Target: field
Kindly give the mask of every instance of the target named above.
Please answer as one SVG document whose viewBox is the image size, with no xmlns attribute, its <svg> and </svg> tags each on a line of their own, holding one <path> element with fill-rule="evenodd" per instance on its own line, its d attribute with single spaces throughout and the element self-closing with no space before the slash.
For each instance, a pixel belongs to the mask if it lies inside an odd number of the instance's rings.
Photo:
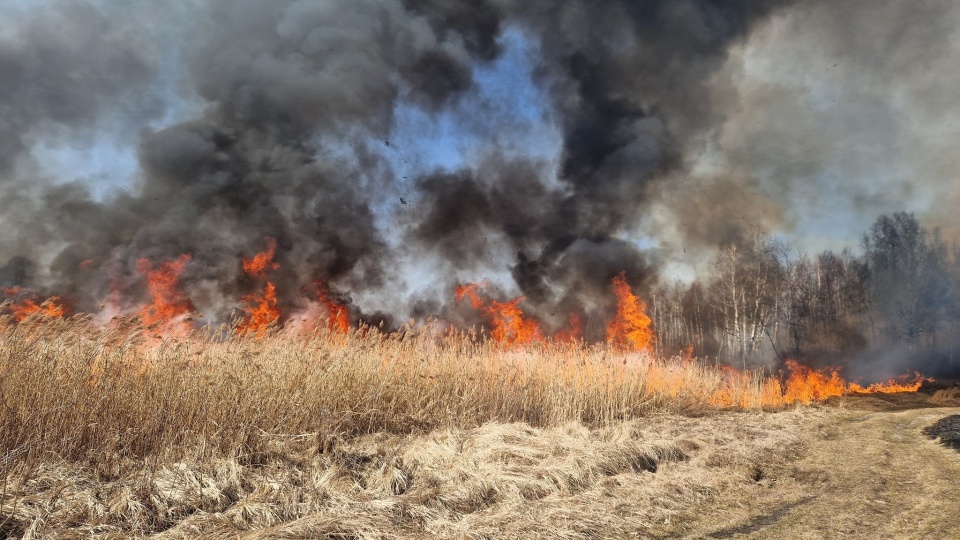
<svg viewBox="0 0 960 540">
<path fill-rule="evenodd" d="M 830 375 L 802 370 L 783 376 L 760 372 L 741 373 L 688 358 L 658 359 L 608 346 L 542 342 L 520 347 L 503 347 L 469 334 L 442 334 L 429 328 L 384 335 L 367 327 L 343 334 L 323 328 L 308 334 L 279 330 L 239 337 L 229 329 L 168 335 L 132 320 L 116 320 L 104 329 L 84 318 L 56 319 L 34 317 L 17 324 L 6 322 L 0 335 L 0 460 L 3 476 L 0 536 L 10 538 L 673 538 L 777 538 L 886 537 L 942 538 L 960 536 L 960 494 L 954 487 L 960 471 L 960 455 L 924 436 L 921 430 L 960 407 L 960 396 L 950 388 L 929 394 L 852 393 L 850 384 L 831 394 L 809 385 L 837 385 Z"/>
</svg>

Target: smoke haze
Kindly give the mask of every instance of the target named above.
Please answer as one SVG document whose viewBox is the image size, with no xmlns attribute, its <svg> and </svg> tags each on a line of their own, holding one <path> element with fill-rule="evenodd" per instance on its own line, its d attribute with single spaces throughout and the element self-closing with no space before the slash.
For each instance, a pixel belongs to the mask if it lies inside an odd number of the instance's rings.
<svg viewBox="0 0 960 540">
<path fill-rule="evenodd" d="M 447 2 L 428 0 L 231 1 L 144 3 L 60 0 L 29 7 L 7 0 L 12 15 L 0 31 L 0 221 L 0 259 L 7 284 L 45 287 L 71 296 L 79 308 L 92 310 L 118 285 L 133 301 L 143 287 L 134 262 L 141 256 L 164 261 L 191 254 L 182 282 L 197 308 L 214 317 L 225 319 L 249 290 L 238 262 L 277 241 L 276 281 L 282 305 L 294 307 L 315 279 L 351 296 L 360 318 L 397 320 L 448 313 L 454 284 L 490 276 L 504 294 L 523 294 L 536 315 L 558 327 L 569 310 L 608 311 L 609 279 L 621 271 L 641 292 L 655 284 L 670 264 L 700 265 L 719 245 L 740 240 L 758 227 L 808 240 L 812 249 L 853 244 L 875 215 L 904 207 L 957 235 L 954 136 L 960 60 L 954 30 L 960 10 L 951 2 L 835 2 L 675 0 L 650 1 L 498 0 Z M 132 152 L 138 165 L 127 186 L 104 185 L 44 166 L 50 148 L 86 149 L 102 139 Z M 436 149 L 426 147 L 436 126 L 447 126 Z M 490 93 L 501 82 L 513 95 Z M 603 331 L 588 319 L 588 335 Z"/>
</svg>

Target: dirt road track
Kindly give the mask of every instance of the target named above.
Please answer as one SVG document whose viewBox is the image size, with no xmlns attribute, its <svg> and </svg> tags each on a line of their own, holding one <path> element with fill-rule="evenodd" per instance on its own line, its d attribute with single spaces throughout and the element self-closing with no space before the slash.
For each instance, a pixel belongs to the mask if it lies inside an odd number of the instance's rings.
<svg viewBox="0 0 960 540">
<path fill-rule="evenodd" d="M 811 428 L 808 447 L 799 460 L 775 468 L 765 474 L 760 473 L 754 492 L 710 508 L 670 536 L 683 538 L 804 539 L 960 539 L 960 452 L 942 446 L 922 434 L 922 429 L 949 415 L 960 413 L 959 408 L 927 408 L 893 412 L 839 410 Z"/>
</svg>

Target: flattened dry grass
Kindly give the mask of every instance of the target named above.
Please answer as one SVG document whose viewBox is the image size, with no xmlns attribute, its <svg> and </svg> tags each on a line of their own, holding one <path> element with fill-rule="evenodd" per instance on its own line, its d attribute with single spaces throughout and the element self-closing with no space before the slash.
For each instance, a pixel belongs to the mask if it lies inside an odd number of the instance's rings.
<svg viewBox="0 0 960 540">
<path fill-rule="evenodd" d="M 46 463 L 28 477 L 10 476 L 0 509 L 7 518 L 0 533 L 19 538 L 296 539 L 303 538 L 360 539 L 437 538 L 489 539 L 513 538 L 599 539 L 655 536 L 702 502 L 756 484 L 756 470 L 772 471 L 803 445 L 797 428 L 810 410 L 766 416 L 740 414 L 696 419 L 666 415 L 594 429 L 575 423 L 549 428 L 535 428 L 525 424 L 489 424 L 469 429 L 443 429 L 420 435 L 375 434 L 356 437 L 322 453 L 313 437 L 271 437 L 260 463 L 250 464 L 232 458 L 132 464 L 108 479 L 89 466 L 65 462 Z"/>
</svg>

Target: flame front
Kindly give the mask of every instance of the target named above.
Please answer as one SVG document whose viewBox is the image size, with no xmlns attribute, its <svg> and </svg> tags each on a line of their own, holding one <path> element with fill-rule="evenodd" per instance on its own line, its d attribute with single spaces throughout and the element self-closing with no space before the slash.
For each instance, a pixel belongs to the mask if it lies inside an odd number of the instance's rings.
<svg viewBox="0 0 960 540">
<path fill-rule="evenodd" d="M 925 381 L 934 381 L 916 374 L 914 380 L 908 382 L 902 378 L 866 386 L 846 381 L 839 373 L 838 369 L 829 368 L 818 370 L 802 365 L 795 361 L 789 359 L 786 363 L 787 376 L 784 382 L 776 377 L 764 377 L 755 372 L 742 372 L 728 366 L 719 367 L 722 378 L 720 386 L 716 389 L 709 400 L 714 406 L 727 407 L 753 408 L 766 407 L 771 408 L 799 403 L 806 404 L 823 401 L 829 398 L 853 394 L 863 394 L 917 392 Z"/>
<path fill-rule="evenodd" d="M 507 302 L 490 301 L 488 304 L 479 294 L 479 289 L 483 284 L 466 284 L 456 287 L 456 299 L 459 303 L 464 297 L 468 299 L 472 308 L 482 312 L 489 318 L 491 339 L 498 343 L 509 345 L 519 345 L 529 343 L 543 339 L 539 323 L 526 317 L 519 305 L 525 297 L 519 297 Z"/>
<path fill-rule="evenodd" d="M 784 395 L 786 403 L 808 403 L 825 399 L 831 397 L 852 394 L 864 394 L 917 392 L 925 381 L 933 381 L 916 373 L 913 380 L 907 380 L 908 376 L 863 386 L 855 382 L 848 382 L 841 377 L 836 369 L 829 369 L 818 371 L 801 365 L 794 361 L 787 360 L 786 364 L 790 373 Z"/>
<path fill-rule="evenodd" d="M 784 401 L 789 404 L 798 402 L 808 404 L 814 401 L 821 401 L 827 398 L 844 395 L 847 390 L 847 384 L 836 370 L 828 370 L 818 371 L 802 365 L 789 359 L 786 363 L 790 375 L 787 380 L 784 395 Z"/>
<path fill-rule="evenodd" d="M 666 396 L 697 395 L 715 407 L 774 408 L 798 403 L 807 404 L 842 395 L 908 392 L 917 392 L 925 380 L 920 374 L 868 385 L 845 381 L 838 369 L 814 369 L 793 361 L 786 361 L 786 375 L 772 376 L 762 370 L 740 371 L 730 366 L 711 366 L 695 361 L 691 345 L 672 360 L 658 360 L 647 354 L 637 363 L 616 363 L 644 373 L 644 387 Z M 484 315 L 492 343 L 513 346 L 545 341 L 541 324 L 524 313 L 520 306 L 524 296 L 503 302 L 485 299 L 481 292 L 488 282 L 459 285 L 454 292 L 457 302 L 468 301 L 470 306 Z M 237 334 L 261 337 L 282 318 L 276 285 L 270 280 L 270 272 L 280 267 L 275 261 L 276 242 L 268 238 L 266 249 L 250 258 L 241 259 L 242 270 L 256 286 L 256 291 L 242 297 L 244 315 L 236 326 Z M 136 268 L 146 279 L 150 302 L 138 309 L 144 324 L 168 323 L 193 310 L 192 303 L 180 286 L 180 278 L 192 258 L 185 254 L 174 260 L 156 264 L 145 258 L 138 259 Z M 617 351 L 649 351 L 654 341 L 651 318 L 646 314 L 646 304 L 633 292 L 623 272 L 612 279 L 611 288 L 617 304 L 615 315 L 606 326 L 606 340 L 610 349 Z M 18 323 L 32 316 L 49 318 L 65 316 L 66 310 L 56 295 L 40 304 L 37 295 L 18 287 L 2 290 L 7 300 L 2 306 Z M 330 332 L 346 335 L 350 334 L 351 320 L 347 306 L 335 299 L 323 282 L 315 281 L 316 300 L 303 302 L 312 310 L 311 321 L 324 321 Z M 556 352 L 559 364 L 567 362 L 566 354 L 582 345 L 582 319 L 578 312 L 569 315 L 567 324 L 553 336 L 554 343 L 575 343 L 575 348 L 561 348 Z M 576 377 L 589 379 L 591 373 L 580 373 Z"/>
<path fill-rule="evenodd" d="M 646 304 L 633 293 L 625 278 L 625 273 L 621 273 L 612 279 L 612 288 L 617 301 L 617 308 L 615 318 L 608 323 L 606 332 L 607 342 L 618 348 L 635 351 L 647 351 L 651 348 L 654 338 L 651 326 L 652 320 L 646 313 Z"/>
<path fill-rule="evenodd" d="M 865 387 L 855 383 L 851 383 L 848 390 L 852 393 L 888 393 L 915 392 L 919 390 L 925 381 L 929 381 L 933 379 L 923 377 L 920 373 L 914 373 L 914 380 L 908 380 L 908 376 L 904 376 L 881 383 L 875 383 Z"/>
<path fill-rule="evenodd" d="M 246 318 L 238 327 L 238 331 L 243 334 L 253 333 L 259 336 L 263 336 L 269 326 L 279 320 L 281 314 L 276 295 L 276 289 L 273 283 L 267 282 L 262 291 L 244 297 Z"/>
<path fill-rule="evenodd" d="M 49 318 L 59 318 L 64 316 L 66 311 L 64 306 L 60 302 L 60 297 L 54 295 L 38 305 L 34 299 L 27 299 L 11 305 L 10 310 L 15 319 L 19 322 L 34 314 Z"/>
<path fill-rule="evenodd" d="M 185 254 L 173 261 L 162 262 L 156 269 L 147 258 L 140 258 L 137 262 L 137 270 L 146 278 L 148 290 L 152 302 L 144 307 L 139 311 L 144 324 L 167 323 L 179 316 L 191 312 L 193 307 L 190 301 L 181 290 L 179 280 L 184 269 L 191 259 L 190 255 Z"/>
<path fill-rule="evenodd" d="M 14 298 L 19 296 L 23 298 L 16 300 L 12 300 L 6 304 L 6 308 L 17 322 L 21 322 L 33 315 L 49 318 L 60 318 L 66 315 L 66 308 L 61 304 L 61 300 L 59 296 L 52 296 L 39 304 L 36 295 L 22 297 L 26 291 L 20 287 L 3 288 L 4 295 L 8 299 Z"/>
</svg>

